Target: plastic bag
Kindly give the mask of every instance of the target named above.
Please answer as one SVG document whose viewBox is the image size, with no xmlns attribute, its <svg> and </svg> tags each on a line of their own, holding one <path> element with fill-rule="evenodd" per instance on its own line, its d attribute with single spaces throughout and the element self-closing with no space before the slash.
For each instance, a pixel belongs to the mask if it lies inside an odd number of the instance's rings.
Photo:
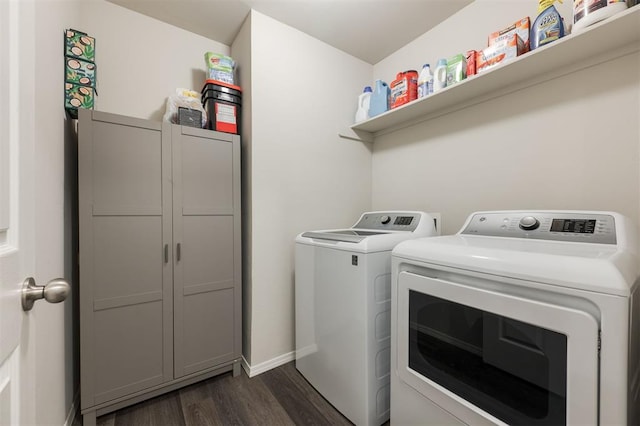
<svg viewBox="0 0 640 426">
<path fill-rule="evenodd" d="M 217 53 L 211 52 L 205 52 L 205 61 L 207 68 L 207 79 L 219 81 L 230 84 L 235 84 L 234 80 L 235 62 L 231 57 Z"/>
<path fill-rule="evenodd" d="M 168 97 L 167 101 L 166 110 L 163 120 L 175 124 L 187 124 L 180 121 L 179 117 L 180 108 L 184 108 L 191 110 L 199 111 L 201 114 L 201 123 L 200 128 L 205 128 L 207 121 L 207 114 L 201 103 L 199 93 L 188 89 L 180 88 L 176 89 L 176 93 Z"/>
</svg>

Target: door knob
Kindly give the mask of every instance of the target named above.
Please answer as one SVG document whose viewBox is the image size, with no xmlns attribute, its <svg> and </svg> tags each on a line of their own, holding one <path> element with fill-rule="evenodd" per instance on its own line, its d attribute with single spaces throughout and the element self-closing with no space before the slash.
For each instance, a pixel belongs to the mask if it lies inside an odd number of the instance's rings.
<svg viewBox="0 0 640 426">
<path fill-rule="evenodd" d="M 40 286 L 36 285 L 34 278 L 30 277 L 24 281 L 22 289 L 22 306 L 24 311 L 30 311 L 36 301 L 43 298 L 50 303 L 58 303 L 64 301 L 67 297 L 70 291 L 70 286 L 66 280 L 60 278 L 51 280 L 44 286 Z"/>
</svg>

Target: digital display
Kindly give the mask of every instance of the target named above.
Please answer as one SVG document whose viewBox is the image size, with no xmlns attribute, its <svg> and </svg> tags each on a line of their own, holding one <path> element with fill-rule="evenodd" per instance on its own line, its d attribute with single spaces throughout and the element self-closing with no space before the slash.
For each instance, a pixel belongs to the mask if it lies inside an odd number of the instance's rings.
<svg viewBox="0 0 640 426">
<path fill-rule="evenodd" d="M 394 225 L 410 225 L 412 222 L 413 217 L 411 216 L 399 216 L 395 218 Z"/>
<path fill-rule="evenodd" d="M 550 230 L 552 232 L 580 233 L 583 234 L 589 233 L 590 234 L 594 233 L 595 230 L 596 220 L 578 219 L 553 219 Z"/>
</svg>

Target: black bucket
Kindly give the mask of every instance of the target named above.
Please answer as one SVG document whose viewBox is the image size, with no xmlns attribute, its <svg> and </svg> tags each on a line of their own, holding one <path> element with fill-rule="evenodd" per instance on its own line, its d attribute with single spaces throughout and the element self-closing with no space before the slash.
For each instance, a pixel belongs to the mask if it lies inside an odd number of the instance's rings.
<svg viewBox="0 0 640 426">
<path fill-rule="evenodd" d="M 214 80 L 206 80 L 202 93 L 201 101 L 203 106 L 207 112 L 208 118 L 206 128 L 227 133 L 240 134 L 241 124 L 241 99 L 242 95 L 241 88 L 230 84 Z"/>
</svg>

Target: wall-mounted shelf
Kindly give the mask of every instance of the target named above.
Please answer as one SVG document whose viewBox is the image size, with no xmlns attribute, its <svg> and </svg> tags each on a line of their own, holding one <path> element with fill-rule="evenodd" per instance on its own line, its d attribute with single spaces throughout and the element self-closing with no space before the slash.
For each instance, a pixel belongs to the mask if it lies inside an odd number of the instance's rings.
<svg viewBox="0 0 640 426">
<path fill-rule="evenodd" d="M 563 75 L 634 52 L 640 51 L 640 6 L 636 6 L 578 32 L 482 73 L 474 76 L 434 94 L 354 125 L 339 133 L 341 137 L 371 142 L 378 136 L 459 110 L 542 82 Z"/>
</svg>

